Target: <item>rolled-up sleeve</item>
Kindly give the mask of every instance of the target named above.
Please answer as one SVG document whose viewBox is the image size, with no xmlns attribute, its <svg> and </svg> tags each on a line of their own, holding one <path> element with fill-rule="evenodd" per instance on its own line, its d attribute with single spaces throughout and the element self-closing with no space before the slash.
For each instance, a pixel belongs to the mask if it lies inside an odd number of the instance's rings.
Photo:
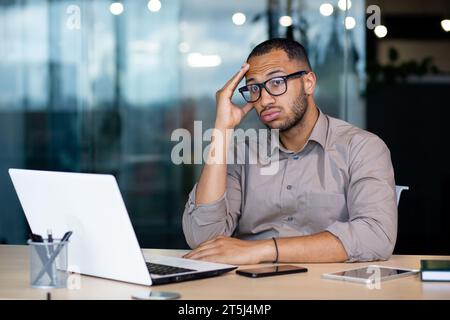
<svg viewBox="0 0 450 320">
<path fill-rule="evenodd" d="M 227 169 L 227 187 L 223 196 L 215 202 L 207 204 L 195 204 L 195 198 L 197 183 L 190 193 L 184 210 L 182 224 L 185 237 L 188 244 L 191 248 L 195 248 L 203 242 L 214 238 L 220 235 L 231 236 L 236 228 L 241 212 L 241 166 L 237 165 L 229 165 Z"/>
<path fill-rule="evenodd" d="M 394 173 L 389 150 L 383 141 L 374 134 L 363 138 L 357 137 L 351 141 L 349 152 L 349 184 L 347 192 L 347 204 L 349 215 L 349 221 L 336 221 L 326 229 L 340 239 L 348 255 L 348 262 L 362 261 L 385 260 L 389 259 L 392 254 L 395 245 L 397 234 L 397 205 L 396 201 Z"/>
</svg>

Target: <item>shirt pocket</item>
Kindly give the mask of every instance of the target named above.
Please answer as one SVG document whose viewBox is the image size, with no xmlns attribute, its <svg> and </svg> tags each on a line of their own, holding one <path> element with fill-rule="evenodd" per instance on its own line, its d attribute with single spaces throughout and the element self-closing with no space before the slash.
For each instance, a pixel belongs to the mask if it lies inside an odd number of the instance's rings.
<svg viewBox="0 0 450 320">
<path fill-rule="evenodd" d="M 306 195 L 306 218 L 311 228 L 316 232 L 322 231 L 323 230 L 336 221 L 344 221 L 348 220 L 347 208 L 345 195 L 341 194 L 321 192 L 308 192 Z"/>
</svg>

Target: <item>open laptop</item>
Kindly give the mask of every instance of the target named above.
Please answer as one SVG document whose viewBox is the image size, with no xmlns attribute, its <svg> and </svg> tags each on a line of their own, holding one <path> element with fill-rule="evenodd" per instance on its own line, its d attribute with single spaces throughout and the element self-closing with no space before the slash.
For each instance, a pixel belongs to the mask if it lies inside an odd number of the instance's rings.
<svg viewBox="0 0 450 320">
<path fill-rule="evenodd" d="M 68 270 L 87 275 L 146 285 L 159 284 L 203 278 L 219 275 L 238 268 L 236 266 L 198 261 L 159 255 L 144 255 L 141 250 L 124 203 L 115 177 L 111 175 L 44 171 L 17 169 L 9 169 L 9 173 L 32 232 L 46 237 L 48 228 L 52 230 L 54 238 L 60 238 L 68 231 L 73 231 L 69 246 Z"/>
</svg>

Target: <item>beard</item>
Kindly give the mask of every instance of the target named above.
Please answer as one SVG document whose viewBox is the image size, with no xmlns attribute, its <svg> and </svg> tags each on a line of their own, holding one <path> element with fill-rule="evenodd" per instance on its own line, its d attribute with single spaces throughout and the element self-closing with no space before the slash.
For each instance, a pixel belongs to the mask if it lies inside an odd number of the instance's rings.
<svg viewBox="0 0 450 320">
<path fill-rule="evenodd" d="M 293 114 L 286 120 L 275 128 L 271 128 L 274 129 L 278 129 L 280 132 L 287 131 L 294 127 L 298 125 L 302 120 L 303 119 L 308 107 L 308 102 L 306 98 L 306 94 L 302 93 L 304 94 L 299 95 L 294 102 L 291 109 Z"/>
</svg>

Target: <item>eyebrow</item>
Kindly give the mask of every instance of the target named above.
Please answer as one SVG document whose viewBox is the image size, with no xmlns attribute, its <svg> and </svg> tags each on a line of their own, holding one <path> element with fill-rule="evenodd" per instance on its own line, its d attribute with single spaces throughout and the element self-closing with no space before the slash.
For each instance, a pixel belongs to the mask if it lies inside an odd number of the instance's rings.
<svg viewBox="0 0 450 320">
<path fill-rule="evenodd" d="M 283 72 L 284 72 L 284 71 L 280 69 L 275 69 L 277 70 L 274 70 L 268 73 L 266 76 L 270 76 L 276 73 Z M 254 81 L 255 80 L 254 78 L 250 78 L 246 80 L 246 83 L 251 82 L 249 81 Z"/>
</svg>

